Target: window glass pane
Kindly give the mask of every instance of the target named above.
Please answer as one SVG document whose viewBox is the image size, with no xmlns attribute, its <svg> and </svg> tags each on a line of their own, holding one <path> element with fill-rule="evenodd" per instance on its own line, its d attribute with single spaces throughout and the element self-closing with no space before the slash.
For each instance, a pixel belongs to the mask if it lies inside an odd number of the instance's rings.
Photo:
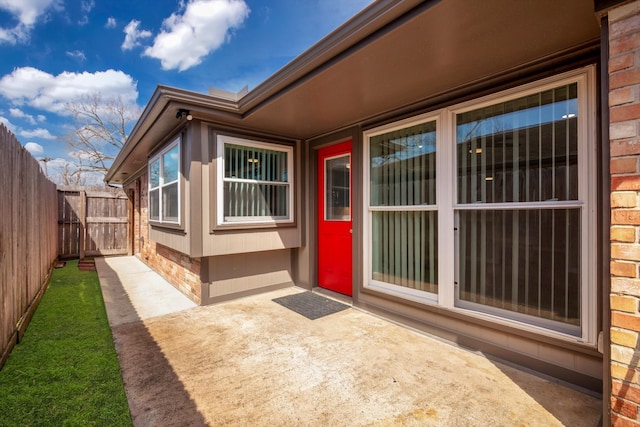
<svg viewBox="0 0 640 427">
<path fill-rule="evenodd" d="M 431 205 L 435 204 L 436 196 L 435 180 L 436 176 L 436 122 L 428 122 L 422 124 L 372 137 L 370 141 L 370 206 L 398 206 Z"/>
<path fill-rule="evenodd" d="M 457 145 L 458 203 L 498 203 L 578 200 L 577 135 L 577 117 L 578 111 L 577 84 L 573 83 L 528 96 L 456 115 Z"/>
<path fill-rule="evenodd" d="M 179 207 L 178 194 L 178 184 L 176 181 L 175 183 L 162 187 L 162 203 L 163 221 L 178 221 L 178 211 Z"/>
<path fill-rule="evenodd" d="M 580 274 L 581 264 L 580 237 L 581 209 L 542 209 L 534 210 L 460 211 L 459 244 L 459 299 L 576 326 L 580 326 Z"/>
<path fill-rule="evenodd" d="M 160 214 L 159 205 L 159 189 L 149 190 L 149 218 L 153 220 L 159 220 L 159 212 Z"/>
<path fill-rule="evenodd" d="M 438 264 L 437 249 L 437 212 L 431 211 L 388 212 L 374 211 L 372 215 L 372 279 L 414 289 L 436 293 Z"/>
<path fill-rule="evenodd" d="M 163 160 L 163 179 L 164 183 L 168 183 L 173 181 L 177 181 L 179 173 L 179 146 L 177 145 L 162 156 Z"/>
<path fill-rule="evenodd" d="M 288 198 L 288 185 L 263 184 L 247 182 L 224 181 L 224 215 L 225 219 L 229 217 L 261 217 L 288 218 L 289 215 L 288 210 L 289 203 Z"/>
<path fill-rule="evenodd" d="M 225 178 L 229 178 L 275 182 L 288 182 L 287 170 L 288 166 L 287 157 L 287 152 L 254 147 L 231 144 L 224 144 L 225 168 Z"/>
<path fill-rule="evenodd" d="M 160 159 L 159 159 L 149 164 L 149 176 L 150 188 L 154 188 L 159 186 L 160 178 Z"/>
<path fill-rule="evenodd" d="M 346 155 L 335 158 L 325 160 L 325 193 L 326 197 L 325 204 L 325 220 L 350 220 L 350 214 L 350 155 Z"/>
</svg>

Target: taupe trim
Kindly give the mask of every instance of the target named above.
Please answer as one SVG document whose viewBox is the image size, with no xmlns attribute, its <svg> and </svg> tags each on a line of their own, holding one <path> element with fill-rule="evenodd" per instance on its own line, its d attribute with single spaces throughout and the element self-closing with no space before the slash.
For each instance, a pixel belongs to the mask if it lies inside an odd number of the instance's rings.
<svg viewBox="0 0 640 427">
<path fill-rule="evenodd" d="M 599 172 L 598 189 L 600 220 L 598 233 L 600 237 L 598 264 L 600 271 L 598 280 L 601 292 L 601 328 L 603 336 L 603 371 L 602 392 L 604 397 L 602 401 L 604 416 L 609 417 L 611 404 L 610 399 L 612 383 L 611 373 L 610 324 L 610 297 L 611 289 L 610 262 L 611 258 L 610 249 L 610 187 L 610 158 L 609 125 L 610 120 L 609 109 L 609 73 L 608 69 L 609 47 L 609 26 L 608 19 L 605 15 L 601 20 L 601 56 L 599 70 L 600 97 L 599 108 L 599 134 L 600 140 L 598 146 Z"/>
<path fill-rule="evenodd" d="M 261 294 L 272 291 L 296 286 L 293 282 L 287 282 L 285 283 L 267 286 L 239 292 L 235 293 L 227 294 L 218 297 L 208 298 L 205 302 L 204 297 L 204 292 L 201 305 L 206 305 L 224 302 L 248 296 Z M 207 287 L 210 285 L 203 283 L 202 286 Z"/>
<path fill-rule="evenodd" d="M 614 8 L 631 2 L 633 0 L 594 0 L 594 5 L 596 13 L 601 15 L 606 14 L 609 10 Z"/>
</svg>

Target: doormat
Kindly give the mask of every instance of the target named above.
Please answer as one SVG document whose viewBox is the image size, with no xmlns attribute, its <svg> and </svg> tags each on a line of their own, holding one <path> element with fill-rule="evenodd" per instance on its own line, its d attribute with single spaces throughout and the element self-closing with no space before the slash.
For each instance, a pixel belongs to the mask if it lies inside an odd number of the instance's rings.
<svg viewBox="0 0 640 427">
<path fill-rule="evenodd" d="M 273 301 L 311 320 L 317 319 L 349 308 L 349 306 L 308 291 L 307 292 L 299 293 L 278 298 L 273 299 Z"/>
</svg>

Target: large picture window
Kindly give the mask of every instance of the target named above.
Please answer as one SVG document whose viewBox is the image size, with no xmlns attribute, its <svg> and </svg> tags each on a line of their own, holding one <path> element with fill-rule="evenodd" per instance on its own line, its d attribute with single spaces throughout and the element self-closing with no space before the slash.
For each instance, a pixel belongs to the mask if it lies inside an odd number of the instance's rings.
<svg viewBox="0 0 640 427">
<path fill-rule="evenodd" d="M 579 196 L 578 127 L 578 83 L 571 82 L 524 96 L 456 114 L 457 187 L 459 218 L 458 255 L 459 261 L 459 305 L 468 302 L 532 317 L 531 322 L 557 322 L 556 328 L 580 333 L 581 255 L 580 235 L 583 204 Z"/>
<path fill-rule="evenodd" d="M 174 224 L 180 224 L 180 138 L 178 138 L 152 158 L 150 160 L 148 165 L 149 177 L 148 197 L 149 203 L 149 219 L 156 222 Z"/>
<path fill-rule="evenodd" d="M 453 310 L 537 332 L 593 344 L 596 339 L 596 293 L 595 276 L 596 220 L 594 116 L 593 66 L 501 93 L 365 132 L 365 241 L 365 288 Z"/>
<path fill-rule="evenodd" d="M 280 223 L 293 221 L 292 185 L 293 151 L 292 147 L 246 140 L 229 136 L 219 135 L 218 140 L 218 151 L 221 155 L 222 166 L 218 168 L 218 224 L 245 223 Z"/>
</svg>

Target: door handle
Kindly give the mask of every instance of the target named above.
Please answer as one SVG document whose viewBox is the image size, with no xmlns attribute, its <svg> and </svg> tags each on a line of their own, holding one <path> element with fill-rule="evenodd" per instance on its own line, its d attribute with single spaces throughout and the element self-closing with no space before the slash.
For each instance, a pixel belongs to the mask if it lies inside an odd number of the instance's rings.
<svg viewBox="0 0 640 427">
<path fill-rule="evenodd" d="M 349 231 L 352 235 L 352 229 L 351 229 Z"/>
</svg>

